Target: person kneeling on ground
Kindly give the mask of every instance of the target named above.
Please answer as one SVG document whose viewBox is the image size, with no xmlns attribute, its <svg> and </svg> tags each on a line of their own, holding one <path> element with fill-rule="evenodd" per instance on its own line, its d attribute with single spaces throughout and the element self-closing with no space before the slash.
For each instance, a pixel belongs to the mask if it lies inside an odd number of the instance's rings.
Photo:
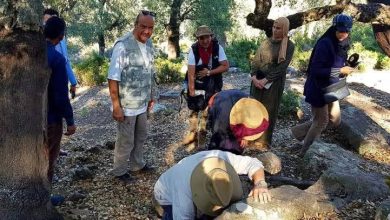
<svg viewBox="0 0 390 220">
<path fill-rule="evenodd" d="M 243 153 L 244 149 L 248 145 L 248 141 L 252 141 L 258 139 L 268 127 L 269 122 L 268 119 L 268 113 L 264 105 L 255 99 L 249 98 L 247 94 L 238 90 L 226 90 L 218 93 L 209 101 L 208 124 L 212 131 L 212 135 L 207 149 L 216 149 L 228 151 L 239 155 Z"/>
<path fill-rule="evenodd" d="M 203 151 L 187 157 L 183 159 L 160 176 L 154 187 L 154 199 L 158 202 L 156 209 L 163 207 L 163 211 L 162 215 L 164 220 L 173 219 L 196 219 L 197 216 L 203 218 L 218 216 L 229 204 L 243 199 L 243 191 L 240 180 L 238 175 L 245 174 L 253 181 L 254 185 L 249 195 L 257 202 L 266 203 L 271 200 L 271 196 L 268 190 L 265 180 L 263 165 L 258 159 L 245 156 L 236 155 L 229 152 L 217 150 Z"/>
</svg>

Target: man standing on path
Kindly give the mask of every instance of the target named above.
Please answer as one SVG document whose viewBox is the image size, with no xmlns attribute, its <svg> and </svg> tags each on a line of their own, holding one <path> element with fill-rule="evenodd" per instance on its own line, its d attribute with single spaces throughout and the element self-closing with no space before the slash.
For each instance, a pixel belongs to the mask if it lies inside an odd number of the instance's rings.
<svg viewBox="0 0 390 220">
<path fill-rule="evenodd" d="M 117 137 L 115 145 L 114 158 L 114 163 L 112 173 L 117 179 L 125 183 L 129 183 L 134 180 L 128 172 L 128 167 L 130 164 L 130 171 L 134 172 L 139 171 L 151 171 L 154 169 L 145 163 L 143 152 L 143 146 L 147 136 L 147 112 L 153 108 L 154 68 L 153 69 L 154 57 L 154 49 L 150 38 L 153 32 L 156 13 L 144 10 L 141 10 L 136 19 L 133 31 L 128 33 L 116 41 L 114 47 L 108 74 L 108 80 L 110 95 L 112 101 L 113 117 L 117 122 Z"/>
<path fill-rule="evenodd" d="M 47 42 L 47 51 L 48 65 L 52 72 L 51 73 L 48 86 L 47 97 L 47 126 L 48 148 L 49 160 L 48 175 L 48 179 L 51 184 L 54 174 L 55 166 L 60 150 L 60 146 L 63 130 L 63 118 L 66 120 L 67 128 L 65 135 L 69 136 L 75 133 L 76 129 L 73 116 L 73 111 L 68 94 L 68 81 L 66 71 L 66 62 L 64 57 L 59 52 L 55 50 L 55 46 L 63 39 L 65 30 L 65 22 L 61 19 L 57 17 L 53 17 L 48 20 L 44 30 L 44 34 Z M 58 205 L 63 202 L 64 197 L 60 195 L 52 196 L 51 199 L 53 205 Z"/>
<path fill-rule="evenodd" d="M 58 52 L 64 56 L 66 63 L 66 71 L 70 85 L 71 83 L 70 91 L 72 95 L 72 98 L 74 98 L 76 92 L 77 80 L 73 71 L 68 57 L 67 48 L 67 42 L 65 36 L 64 36 L 63 40 L 60 41 L 55 47 L 55 48 Z M 45 9 L 45 10 L 43 14 L 43 24 L 45 25 L 48 19 L 52 17 L 53 16 L 59 17 L 59 12 L 53 9 Z"/>
</svg>

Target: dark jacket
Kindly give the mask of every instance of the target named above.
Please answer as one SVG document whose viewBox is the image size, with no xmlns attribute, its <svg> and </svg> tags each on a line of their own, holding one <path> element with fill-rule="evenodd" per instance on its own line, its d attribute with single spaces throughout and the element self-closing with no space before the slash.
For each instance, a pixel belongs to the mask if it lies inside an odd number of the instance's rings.
<svg viewBox="0 0 390 220">
<path fill-rule="evenodd" d="M 209 109 L 208 116 L 208 125 L 212 131 L 212 136 L 209 144 L 208 149 L 216 149 L 228 151 L 237 154 L 242 154 L 243 150 L 240 145 L 230 128 L 230 119 L 229 121 L 230 112 L 235 103 L 241 99 L 245 97 L 250 97 L 244 93 L 239 90 L 225 90 L 216 94 L 214 98 L 214 102 Z"/>
<path fill-rule="evenodd" d="M 305 101 L 309 103 L 313 106 L 318 108 L 323 107 L 326 103 L 323 96 L 324 94 L 321 88 L 324 88 L 339 81 L 339 77 L 331 77 L 331 68 L 341 68 L 345 65 L 346 58 L 338 55 L 337 48 L 337 43 L 334 38 L 337 38 L 334 36 L 327 36 L 318 40 L 313 50 L 310 60 L 308 68 L 308 74 L 306 82 L 304 88 Z"/>
<path fill-rule="evenodd" d="M 68 94 L 68 79 L 66 71 L 66 62 L 64 57 L 59 52 L 55 50 L 55 46 L 49 42 L 47 42 L 47 47 L 48 65 L 52 72 L 50 78 L 48 88 L 48 109 L 47 122 L 50 126 L 50 124 L 61 123 L 63 118 L 65 118 L 67 125 L 70 126 L 74 125 L 73 112 L 72 106 L 71 106 Z"/>
</svg>

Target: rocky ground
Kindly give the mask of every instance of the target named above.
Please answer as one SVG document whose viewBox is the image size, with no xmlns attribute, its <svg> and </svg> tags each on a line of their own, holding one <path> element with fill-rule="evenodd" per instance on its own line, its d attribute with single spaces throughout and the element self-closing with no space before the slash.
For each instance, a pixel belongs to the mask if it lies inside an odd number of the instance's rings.
<svg viewBox="0 0 390 220">
<path fill-rule="evenodd" d="M 166 98 L 160 101 L 165 110 L 156 112 L 149 117 L 150 127 L 145 148 L 146 162 L 158 167 L 157 172 L 153 174 L 136 174 L 137 180 L 133 185 L 125 185 L 113 179 L 109 172 L 112 165 L 116 125 L 111 117 L 109 96 L 107 86 L 102 86 L 90 88 L 80 88 L 77 96 L 73 103 L 78 130 L 75 135 L 63 138 L 62 147 L 67 152 L 67 156 L 61 156 L 58 162 L 55 182 L 53 184 L 53 193 L 61 194 L 66 196 L 66 202 L 57 208 L 66 219 L 158 219 L 152 207 L 151 200 L 153 186 L 160 174 L 184 157 L 200 150 L 182 146 L 180 142 L 186 130 L 186 122 L 187 110 L 184 103 L 180 109 L 180 98 L 175 96 L 182 88 L 178 85 L 159 85 L 160 94 Z M 341 104 L 346 105 L 351 104 L 366 110 L 368 115 L 388 132 L 390 132 L 390 116 L 389 112 L 390 96 L 383 77 L 388 77 L 390 74 L 376 73 L 378 80 L 374 81 L 373 72 L 368 78 L 375 84 L 368 84 L 366 78 L 359 81 L 359 77 L 355 77 L 351 82 L 352 95 Z M 283 169 L 279 175 L 298 179 L 302 179 L 298 168 L 301 158 L 296 155 L 292 148 L 297 142 L 286 137 L 287 128 L 299 123 L 298 117 L 293 114 L 290 118 L 279 119 L 274 136 L 274 143 L 271 150 L 283 160 Z M 372 219 L 375 214 L 375 209 L 381 201 L 364 201 L 358 200 L 351 203 L 341 210 L 326 217 L 319 216 L 318 219 Z M 225 76 L 225 89 L 234 88 L 248 90 L 249 78 L 248 74 L 230 73 Z M 321 138 L 330 143 L 336 143 L 348 147 L 344 139 L 336 130 L 328 130 Z M 290 76 L 286 87 L 301 92 L 304 79 Z M 310 116 L 309 106 L 303 103 L 302 109 L 304 113 L 301 120 L 307 120 Z M 372 170 L 387 172 L 382 170 L 381 161 L 373 164 Z M 260 152 L 253 150 L 248 150 L 246 154 L 255 156 Z M 167 98 L 167 92 L 173 95 Z"/>
</svg>

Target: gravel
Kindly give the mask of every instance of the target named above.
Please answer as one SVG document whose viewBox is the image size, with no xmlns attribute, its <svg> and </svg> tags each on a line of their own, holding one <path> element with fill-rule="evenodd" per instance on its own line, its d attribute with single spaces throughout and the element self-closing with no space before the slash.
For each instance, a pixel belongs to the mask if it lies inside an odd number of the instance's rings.
<svg viewBox="0 0 390 220">
<path fill-rule="evenodd" d="M 113 153 L 116 131 L 116 124 L 111 117 L 110 102 L 107 85 L 90 88 L 84 87 L 78 89 L 78 95 L 72 102 L 74 109 L 77 128 L 76 134 L 70 137 L 63 136 L 62 149 L 66 150 L 69 155 L 60 157 L 57 163 L 56 177 L 53 186 L 53 193 L 66 196 L 66 202 L 57 208 L 66 219 L 158 219 L 151 202 L 153 187 L 160 174 L 186 156 L 190 155 L 199 150 L 182 146 L 180 142 L 187 128 L 186 119 L 188 112 L 184 102 L 181 107 L 179 97 L 174 95 L 159 102 L 166 106 L 165 110 L 151 114 L 149 118 L 150 127 L 145 145 L 145 158 L 148 163 L 158 168 L 155 174 L 135 174 L 136 182 L 130 185 L 125 185 L 114 179 L 110 172 L 113 161 Z M 294 115 L 287 119 L 279 119 L 275 131 L 274 142 L 271 151 L 277 154 L 282 159 L 283 167 L 280 175 L 302 179 L 297 166 L 301 159 L 292 150 L 297 142 L 286 137 L 286 129 L 298 123 L 298 118 Z M 375 213 L 375 208 L 380 201 L 355 201 L 334 215 L 341 219 L 372 219 Z M 249 87 L 249 75 L 242 73 L 226 74 L 224 79 L 225 89 L 237 88 L 248 91 Z M 327 131 L 322 138 L 329 142 L 345 145 L 345 140 L 333 131 Z M 178 94 L 181 89 L 181 85 L 174 84 L 170 85 L 160 85 L 159 90 L 161 94 L 168 92 Z M 291 88 L 302 86 L 303 80 L 289 79 L 286 87 Z M 377 96 L 381 106 L 388 107 L 390 102 L 388 98 L 383 98 L 383 93 L 379 92 Z M 311 117 L 307 106 L 303 106 L 304 118 Z M 255 156 L 260 152 L 249 149 L 245 154 Z M 76 171 L 80 171 L 82 175 L 74 178 Z M 376 165 L 380 170 L 380 162 Z M 386 127 L 390 123 L 385 121 Z M 373 97 L 375 98 L 375 89 Z M 377 170 L 374 166 L 373 170 Z"/>
</svg>

